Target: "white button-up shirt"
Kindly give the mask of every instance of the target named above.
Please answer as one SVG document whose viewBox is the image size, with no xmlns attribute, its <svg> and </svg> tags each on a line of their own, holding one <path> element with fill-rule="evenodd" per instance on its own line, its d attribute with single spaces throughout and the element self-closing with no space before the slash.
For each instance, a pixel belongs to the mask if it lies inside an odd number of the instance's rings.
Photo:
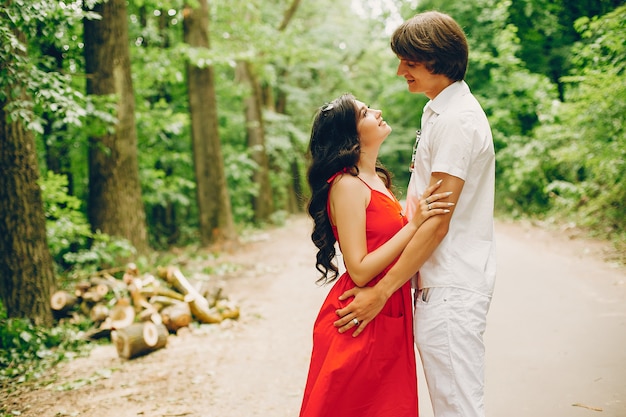
<svg viewBox="0 0 626 417">
<path fill-rule="evenodd" d="M 415 152 L 415 160 L 408 188 L 408 196 L 421 196 L 429 184 L 432 172 L 442 172 L 463 179 L 464 185 L 452 217 L 448 233 L 435 251 L 420 269 L 419 287 L 455 287 L 467 289 L 491 296 L 495 280 L 495 249 L 493 219 L 495 182 L 495 154 L 491 130 L 486 116 L 464 80 L 452 84 L 426 104 L 422 118 L 421 138 Z M 447 191 L 444 182 L 437 192 Z M 416 209 L 409 207 L 408 216 Z"/>
</svg>

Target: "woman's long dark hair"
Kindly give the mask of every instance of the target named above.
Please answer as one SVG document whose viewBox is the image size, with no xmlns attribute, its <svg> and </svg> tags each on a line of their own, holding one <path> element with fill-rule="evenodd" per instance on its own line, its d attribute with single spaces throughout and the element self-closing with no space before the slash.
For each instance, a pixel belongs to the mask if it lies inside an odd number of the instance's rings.
<svg viewBox="0 0 626 417">
<path fill-rule="evenodd" d="M 309 164 L 307 179 L 311 192 L 311 196 L 308 206 L 308 212 L 314 222 L 314 227 L 310 238 L 319 250 L 316 256 L 316 268 L 322 275 L 316 283 L 325 284 L 330 283 L 336 280 L 338 276 L 338 267 L 333 261 L 336 255 L 335 246 L 336 240 L 333 232 L 327 207 L 329 190 L 330 185 L 328 181 L 335 173 L 343 172 L 355 176 L 359 173 L 357 165 L 361 150 L 357 129 L 358 115 L 354 96 L 350 94 L 344 94 L 318 110 L 314 118 L 308 150 Z M 383 166 L 377 166 L 377 170 L 387 187 L 391 187 L 391 175 Z"/>
</svg>

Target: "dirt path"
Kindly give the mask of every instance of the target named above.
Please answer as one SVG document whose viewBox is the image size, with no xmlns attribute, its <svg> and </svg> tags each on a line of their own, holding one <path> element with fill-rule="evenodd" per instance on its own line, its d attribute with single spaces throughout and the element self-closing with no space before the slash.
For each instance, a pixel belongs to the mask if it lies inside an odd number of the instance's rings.
<svg viewBox="0 0 626 417">
<path fill-rule="evenodd" d="M 297 417 L 308 365 L 312 323 L 327 290 L 313 284 L 317 276 L 312 264 L 315 251 L 309 239 L 309 222 L 304 216 L 290 219 L 286 226 L 257 236 L 241 250 L 225 259 L 241 266 L 236 274 L 226 282 L 226 293 L 241 305 L 242 316 L 239 321 L 201 327 L 182 337 L 171 336 L 166 348 L 129 362 L 119 359 L 113 346 L 98 346 L 89 356 L 62 365 L 47 377 L 55 380 L 44 389 L 17 394 L 0 393 L 5 412 L 28 417 L 85 416 L 94 417 L 169 416 L 220 417 Z M 513 417 L 626 416 L 626 271 L 600 260 L 604 246 L 593 242 L 561 238 L 540 229 L 514 224 L 499 223 L 497 229 L 499 250 L 497 290 L 490 314 L 486 339 L 488 351 L 487 376 L 487 415 Z M 421 417 L 432 416 L 425 383 L 420 382 Z"/>
</svg>

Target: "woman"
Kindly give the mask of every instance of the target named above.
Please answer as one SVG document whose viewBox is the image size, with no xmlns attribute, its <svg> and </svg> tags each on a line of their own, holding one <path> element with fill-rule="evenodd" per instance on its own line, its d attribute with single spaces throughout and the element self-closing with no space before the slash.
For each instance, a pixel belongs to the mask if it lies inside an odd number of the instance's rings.
<svg viewBox="0 0 626 417">
<path fill-rule="evenodd" d="M 391 174 L 377 162 L 379 147 L 392 130 L 382 118 L 382 111 L 370 109 L 351 95 L 345 94 L 319 110 L 314 120 L 309 147 L 310 161 L 308 180 L 312 194 L 308 210 L 314 221 L 312 239 L 318 249 L 316 266 L 322 275 L 318 282 L 334 284 L 322 306 L 314 326 L 312 358 L 299 417 L 414 417 L 418 415 L 416 366 L 413 344 L 411 291 L 409 282 L 392 295 L 381 312 L 358 339 L 346 333 L 338 333 L 333 323 L 337 318 L 336 312 L 351 300 L 339 301 L 338 296 L 350 288 L 375 285 L 395 261 L 420 225 L 431 216 L 448 213 L 449 204 L 436 202 L 441 198 L 448 197 L 449 193 L 431 195 L 440 184 L 433 185 L 423 197 L 428 197 L 430 204 L 420 201 L 420 212 L 409 223 L 405 218 L 400 204 L 391 191 Z M 335 255 L 335 241 L 339 244 L 347 271 L 337 279 L 339 269 L 333 262 Z M 358 326 L 359 317 L 352 317 L 353 323 Z"/>
</svg>

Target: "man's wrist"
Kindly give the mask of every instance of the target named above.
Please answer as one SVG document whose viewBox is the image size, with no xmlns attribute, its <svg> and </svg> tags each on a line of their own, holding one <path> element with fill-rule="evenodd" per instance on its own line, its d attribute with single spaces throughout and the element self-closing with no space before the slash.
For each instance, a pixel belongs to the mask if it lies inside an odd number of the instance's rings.
<svg viewBox="0 0 626 417">
<path fill-rule="evenodd" d="M 395 289 L 390 286 L 389 283 L 390 280 L 386 279 L 390 276 L 387 275 L 386 277 L 377 283 L 374 287 L 377 293 L 380 298 L 385 300 L 385 301 L 389 299 L 395 290 Z"/>
</svg>

